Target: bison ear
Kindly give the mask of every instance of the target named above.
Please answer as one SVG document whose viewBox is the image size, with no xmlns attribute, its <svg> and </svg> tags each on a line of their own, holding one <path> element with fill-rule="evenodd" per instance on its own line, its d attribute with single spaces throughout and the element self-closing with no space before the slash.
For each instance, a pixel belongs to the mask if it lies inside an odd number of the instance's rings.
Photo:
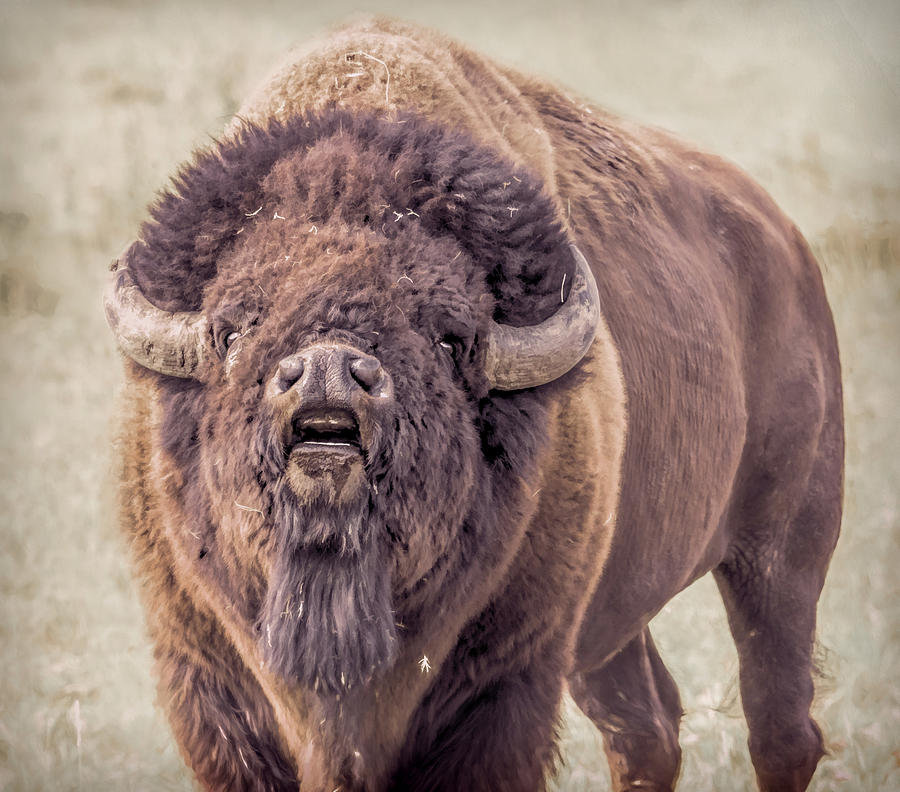
<svg viewBox="0 0 900 792">
<path fill-rule="evenodd" d="M 518 327 L 492 322 L 484 342 L 484 370 L 491 387 L 498 390 L 515 390 L 534 387 L 553 381 L 573 368 L 587 352 L 594 338 L 600 317 L 600 304 L 597 286 L 588 262 L 575 245 L 569 245 L 576 261 L 573 282 L 568 297 L 555 313 L 537 325 Z"/>
<path fill-rule="evenodd" d="M 202 365 L 210 354 L 208 322 L 201 312 L 172 312 L 161 309 L 150 303 L 144 296 L 129 270 L 127 263 L 132 246 L 112 263 L 110 276 L 104 296 L 104 307 L 107 321 L 122 352 L 143 367 L 166 375 L 184 378 L 195 378 Z"/>
</svg>

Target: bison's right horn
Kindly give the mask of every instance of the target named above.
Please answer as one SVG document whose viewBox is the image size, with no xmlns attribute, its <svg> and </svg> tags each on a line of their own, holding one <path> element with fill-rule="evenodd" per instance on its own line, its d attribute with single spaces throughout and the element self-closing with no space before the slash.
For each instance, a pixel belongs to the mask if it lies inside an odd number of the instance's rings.
<svg viewBox="0 0 900 792">
<path fill-rule="evenodd" d="M 600 316 L 600 306 L 597 286 L 587 261 L 575 245 L 570 245 L 576 264 L 572 286 L 567 299 L 553 315 L 538 325 L 518 327 L 493 323 L 485 340 L 484 371 L 492 388 L 500 390 L 514 390 L 539 386 L 554 380 L 571 370 L 586 354 L 593 341 Z"/>
<path fill-rule="evenodd" d="M 206 339 L 208 326 L 205 316 L 198 312 L 169 312 L 152 305 L 141 292 L 124 261 L 124 255 L 113 263 L 111 275 L 104 297 L 104 305 L 107 321 L 116 338 L 119 348 L 129 357 L 144 367 L 163 374 L 184 378 L 192 378 L 206 357 L 208 348 Z"/>
</svg>

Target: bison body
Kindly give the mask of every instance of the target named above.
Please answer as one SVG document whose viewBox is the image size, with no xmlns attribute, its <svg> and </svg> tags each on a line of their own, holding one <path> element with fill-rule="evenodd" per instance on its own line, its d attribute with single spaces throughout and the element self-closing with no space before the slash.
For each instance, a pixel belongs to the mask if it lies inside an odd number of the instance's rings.
<svg viewBox="0 0 900 792">
<path fill-rule="evenodd" d="M 646 624 L 673 595 L 710 570 L 717 576 L 739 652 L 751 753 L 762 790 L 804 789 L 822 752 L 822 739 L 809 714 L 815 607 L 839 528 L 843 438 L 838 351 L 818 269 L 799 233 L 761 190 L 733 167 L 655 131 L 628 126 L 541 83 L 504 69 L 432 33 L 382 21 L 355 25 L 289 61 L 248 100 L 221 141 L 185 166 L 112 274 L 106 314 L 127 357 L 121 488 L 122 521 L 134 547 L 156 653 L 161 698 L 185 757 L 206 789 L 239 790 L 538 790 L 552 767 L 559 706 L 565 685 L 603 733 L 616 789 L 674 785 L 679 763 L 679 694 L 653 646 Z"/>
</svg>

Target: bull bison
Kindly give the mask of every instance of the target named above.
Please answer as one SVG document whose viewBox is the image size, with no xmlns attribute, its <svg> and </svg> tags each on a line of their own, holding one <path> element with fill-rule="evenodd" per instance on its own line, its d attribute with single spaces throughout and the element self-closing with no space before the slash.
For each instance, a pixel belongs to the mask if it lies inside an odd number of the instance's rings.
<svg viewBox="0 0 900 792">
<path fill-rule="evenodd" d="M 219 142 L 196 154 L 152 208 L 137 240 L 114 264 L 105 303 L 108 321 L 125 356 L 126 396 L 121 432 L 121 521 L 134 549 L 156 654 L 160 696 L 186 760 L 207 790 L 539 790 L 553 765 L 560 704 L 565 687 L 603 733 L 615 788 L 671 789 L 679 772 L 679 694 L 647 631 L 648 622 L 676 593 L 710 570 L 719 584 L 740 658 L 740 686 L 758 784 L 762 790 L 804 790 L 824 749 L 820 731 L 809 715 L 816 603 L 840 525 L 843 453 L 841 387 L 835 335 L 818 268 L 802 236 L 765 193 L 734 167 L 658 131 L 633 126 L 425 30 L 378 19 L 347 28 L 284 65 L 250 98 Z"/>
</svg>

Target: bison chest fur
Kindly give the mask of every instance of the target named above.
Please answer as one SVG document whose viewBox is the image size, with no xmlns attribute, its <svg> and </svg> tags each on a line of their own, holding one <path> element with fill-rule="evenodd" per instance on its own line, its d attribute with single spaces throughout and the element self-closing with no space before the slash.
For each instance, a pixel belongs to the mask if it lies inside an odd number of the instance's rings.
<svg viewBox="0 0 900 792">
<path fill-rule="evenodd" d="M 431 33 L 381 21 L 343 31 L 277 72 L 249 101 L 224 138 L 184 166 L 112 273 L 105 310 L 126 359 L 126 408 L 122 428 L 121 512 L 141 573 L 164 705 L 185 758 L 208 789 L 325 790 L 541 789 L 552 765 L 559 704 L 566 685 L 604 733 L 617 784 L 672 784 L 678 771 L 678 696 L 645 628 L 653 613 L 696 576 L 716 571 L 739 647 L 753 758 L 762 788 L 803 788 L 816 763 L 821 739 L 809 716 L 809 655 L 817 597 L 840 519 L 841 437 L 837 352 L 817 270 L 801 238 L 760 191 L 732 168 L 648 130 L 627 130 L 534 81 L 515 75 Z M 758 695 L 756 681 L 787 641 L 782 684 L 792 697 Z M 783 602 L 802 603 L 789 619 Z"/>
</svg>

